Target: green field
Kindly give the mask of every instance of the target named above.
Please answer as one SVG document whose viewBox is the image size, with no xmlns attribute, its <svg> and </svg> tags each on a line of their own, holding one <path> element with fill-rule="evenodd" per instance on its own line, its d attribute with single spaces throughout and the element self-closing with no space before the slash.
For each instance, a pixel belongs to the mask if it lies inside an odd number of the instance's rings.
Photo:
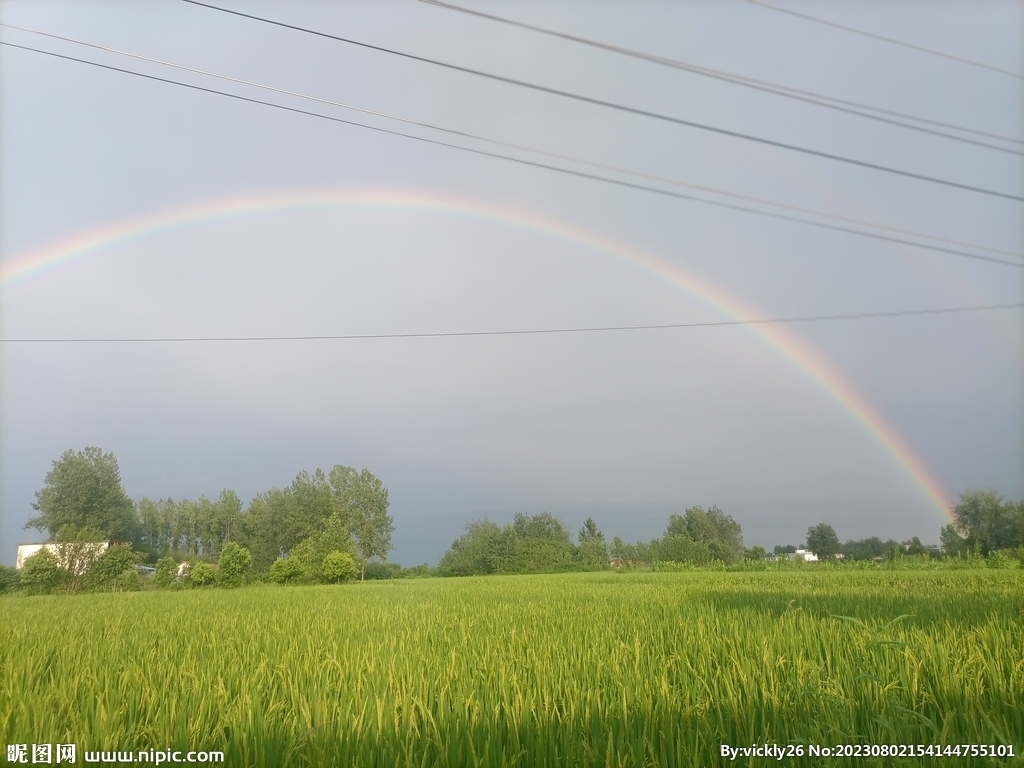
<svg viewBox="0 0 1024 768">
<path fill-rule="evenodd" d="M 229 590 L 3 598 L 0 726 L 8 743 L 73 742 L 81 749 L 223 749 L 229 766 L 335 765 L 342 766 L 725 765 L 719 745 L 785 744 L 1013 744 L 1016 759 L 739 758 L 734 765 L 1024 765 L 1024 571 L 832 571 L 811 569 L 774 573 L 609 573 L 400 581 L 299 588 L 261 586 Z"/>
</svg>

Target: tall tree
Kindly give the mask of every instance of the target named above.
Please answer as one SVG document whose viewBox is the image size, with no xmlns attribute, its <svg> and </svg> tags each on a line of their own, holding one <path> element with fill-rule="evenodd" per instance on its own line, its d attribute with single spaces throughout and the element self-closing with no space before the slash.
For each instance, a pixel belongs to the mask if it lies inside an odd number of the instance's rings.
<svg viewBox="0 0 1024 768">
<path fill-rule="evenodd" d="M 68 450 L 56 461 L 45 477 L 45 487 L 35 493 L 36 502 L 31 505 L 39 514 L 27 522 L 25 527 L 48 531 L 52 539 L 65 525 L 98 530 L 107 539 L 130 540 L 135 532 L 135 507 L 122 486 L 117 461 L 113 453 L 103 453 L 99 447 L 87 447 L 82 451 Z"/>
<path fill-rule="evenodd" d="M 334 502 L 346 513 L 351 531 L 355 538 L 357 550 L 361 558 L 361 579 L 365 579 L 366 564 L 375 557 L 386 561 L 389 552 L 393 549 L 392 536 L 395 528 L 393 517 L 388 514 L 388 492 L 380 479 L 365 469 L 358 472 L 353 468 L 337 465 L 330 471 L 329 482 Z"/>
<path fill-rule="evenodd" d="M 840 552 L 841 548 L 839 539 L 833 527 L 824 523 L 820 523 L 809 528 L 806 537 L 807 547 L 822 559 L 829 558 Z"/>
<path fill-rule="evenodd" d="M 1006 501 L 995 492 L 975 491 L 962 492 L 959 503 L 952 511 L 956 531 L 962 538 L 969 549 L 979 549 L 982 555 L 986 555 L 991 551 L 1014 547 L 1024 543 L 1021 539 L 1020 505 Z"/>
</svg>

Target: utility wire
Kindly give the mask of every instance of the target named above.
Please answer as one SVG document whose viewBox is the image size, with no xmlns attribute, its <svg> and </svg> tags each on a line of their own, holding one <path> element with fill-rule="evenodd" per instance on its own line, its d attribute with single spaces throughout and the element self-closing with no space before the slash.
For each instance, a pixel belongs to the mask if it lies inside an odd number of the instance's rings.
<svg viewBox="0 0 1024 768">
<path fill-rule="evenodd" d="M 909 246 L 1022 269 L 1024 263 L 916 242 L 900 238 L 800 218 L 704 198 L 540 162 L 450 143 L 323 114 L 157 76 L 0 40 L 0 45 L 32 52 L 202 92 L 360 128 L 479 155 L 503 160 L 531 167 L 544 169 L 576 177 L 664 196 L 806 225 Z"/>
<path fill-rule="evenodd" d="M 795 16 L 818 23 L 858 34 L 900 46 L 916 50 L 963 63 L 1014 77 L 1020 79 L 1024 79 L 1024 74 L 1000 68 L 962 57 L 888 37 L 799 12 L 772 5 L 762 0 L 747 0 L 753 4 L 769 9 Z"/>
<path fill-rule="evenodd" d="M 688 120 L 528 82 L 374 45 L 302 27 L 193 0 L 181 1 L 229 14 L 401 57 L 557 96 L 688 127 L 847 164 L 936 184 L 992 196 L 1023 202 L 1024 197 L 1007 193 L 916 173 L 878 164 L 786 143 Z"/>
<path fill-rule="evenodd" d="M 881 116 L 887 115 L 1023 145 L 1024 140 L 978 130 L 832 97 L 827 95 L 722 71 L 554 30 L 526 23 L 437 0 L 418 0 L 425 4 L 479 17 L 550 36 L 699 75 L 738 85 L 897 126 L 1012 154 L 1023 154 L 1018 151 Z"/>
<path fill-rule="evenodd" d="M 540 329 L 482 331 L 334 335 L 254 336 L 196 337 L 81 338 L 0 339 L 0 343 L 34 344 L 83 343 L 183 343 L 228 342 L 314 341 L 406 339 L 542 335 L 659 330 L 675 329 L 842 321 L 964 313 L 1023 308 L 1024 303 L 981 306 L 826 315 L 744 320 L 718 321 L 649 325 L 581 327 Z"/>
<path fill-rule="evenodd" d="M 1024 258 L 1024 254 L 983 246 L 978 244 L 941 237 L 860 219 L 832 214 L 817 210 L 687 182 L 655 174 L 651 174 L 624 167 L 597 162 L 514 143 L 503 141 L 340 102 L 171 62 L 89 42 L 19 26 L 1 23 L 0 26 L 83 46 L 184 71 L 346 109 L 505 147 L 639 177 L 770 206 L 930 240 L 968 247 L 989 252 Z"/>
</svg>

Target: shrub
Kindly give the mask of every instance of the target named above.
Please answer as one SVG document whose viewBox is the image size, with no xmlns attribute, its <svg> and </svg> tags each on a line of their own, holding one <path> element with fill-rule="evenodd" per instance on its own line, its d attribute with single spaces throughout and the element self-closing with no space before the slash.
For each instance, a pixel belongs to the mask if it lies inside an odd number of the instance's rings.
<svg viewBox="0 0 1024 768">
<path fill-rule="evenodd" d="M 115 589 L 114 582 L 127 571 L 134 573 L 134 568 L 138 560 L 138 555 L 132 549 L 130 545 L 124 544 L 110 547 L 91 564 L 85 576 L 83 586 L 89 591 L 107 591 Z"/>
<path fill-rule="evenodd" d="M 156 588 L 161 589 L 167 589 L 171 587 L 177 575 L 177 564 L 173 557 L 167 556 L 157 560 L 156 569 L 153 578 L 153 583 Z"/>
<path fill-rule="evenodd" d="M 138 591 L 142 588 L 141 580 L 138 573 L 133 567 L 124 571 L 113 579 L 111 583 L 111 591 L 118 592 L 131 592 Z"/>
<path fill-rule="evenodd" d="M 249 550 L 232 541 L 223 546 L 219 561 L 219 569 L 217 573 L 217 580 L 221 586 L 231 588 L 242 586 L 245 582 L 245 576 L 251 565 L 252 559 Z"/>
<path fill-rule="evenodd" d="M 24 560 L 20 576 L 20 584 L 34 594 L 48 594 L 59 588 L 62 584 L 64 575 L 55 555 L 47 549 L 42 549 Z"/>
<path fill-rule="evenodd" d="M 293 580 L 301 578 L 304 573 L 303 569 L 299 561 L 294 558 L 285 559 L 283 558 L 277 558 L 271 566 L 270 571 L 270 576 L 271 580 L 277 583 L 286 584 Z"/>
<path fill-rule="evenodd" d="M 11 592 L 18 588 L 20 580 L 20 575 L 18 569 L 8 566 L 0 565 L 0 593 Z"/>
<path fill-rule="evenodd" d="M 190 580 L 193 585 L 199 587 L 203 587 L 213 583 L 216 577 L 216 571 L 211 565 L 205 562 L 197 562 L 191 567 Z"/>
<path fill-rule="evenodd" d="M 322 566 L 322 572 L 325 578 L 339 584 L 342 580 L 349 580 L 355 577 L 359 571 L 354 559 L 349 553 L 338 551 L 333 551 L 324 558 Z"/>
</svg>

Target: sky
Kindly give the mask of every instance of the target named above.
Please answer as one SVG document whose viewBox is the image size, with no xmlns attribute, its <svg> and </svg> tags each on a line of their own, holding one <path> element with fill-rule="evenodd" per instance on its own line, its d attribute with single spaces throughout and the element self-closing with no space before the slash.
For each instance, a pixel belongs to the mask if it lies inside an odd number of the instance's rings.
<svg viewBox="0 0 1024 768">
<path fill-rule="evenodd" d="M 6 46 L 0 47 L 0 371 L 0 561 L 12 564 L 17 544 L 43 536 L 24 527 L 51 463 L 66 450 L 95 446 L 114 453 L 131 497 L 212 498 L 228 487 L 244 498 L 290 483 L 298 472 L 342 464 L 374 472 L 389 489 L 397 563 L 436 562 L 470 519 L 509 521 L 515 512 L 552 512 L 574 529 L 591 516 L 607 536 L 634 541 L 661 535 L 669 513 L 715 504 L 741 524 L 747 545 L 801 544 L 808 526 L 825 521 L 845 540 L 875 535 L 935 542 L 960 492 L 977 487 L 1024 499 L 1024 312 L 1021 308 L 764 325 L 720 325 L 742 320 L 881 313 L 1014 304 L 1024 301 L 1022 202 L 838 161 L 543 92 L 182 2 L 3 1 L 0 22 L 247 81 L 234 82 L 4 26 L 0 40 L 366 125 L 345 124 Z M 413 0 L 338 3 L 225 1 L 214 4 L 281 22 L 674 118 L 1018 197 L 1024 196 L 1024 7 L 1017 3 L 779 3 L 783 7 L 986 65 L 976 65 L 839 29 L 749 2 L 619 3 L 462 2 L 465 7 L 617 46 L 1002 137 L 931 127 L 1003 148 L 1006 152 L 860 117 Z M 379 128 L 696 197 L 995 258 L 987 261 L 672 197 L 371 130 Z M 125 339 L 434 334 L 682 324 L 690 327 L 570 333 L 264 341 L 27 343 L 15 339 Z M 341 103 L 471 135 L 459 135 L 345 109 Z M 908 235 L 802 212 L 800 208 L 920 234 Z"/>
</svg>

